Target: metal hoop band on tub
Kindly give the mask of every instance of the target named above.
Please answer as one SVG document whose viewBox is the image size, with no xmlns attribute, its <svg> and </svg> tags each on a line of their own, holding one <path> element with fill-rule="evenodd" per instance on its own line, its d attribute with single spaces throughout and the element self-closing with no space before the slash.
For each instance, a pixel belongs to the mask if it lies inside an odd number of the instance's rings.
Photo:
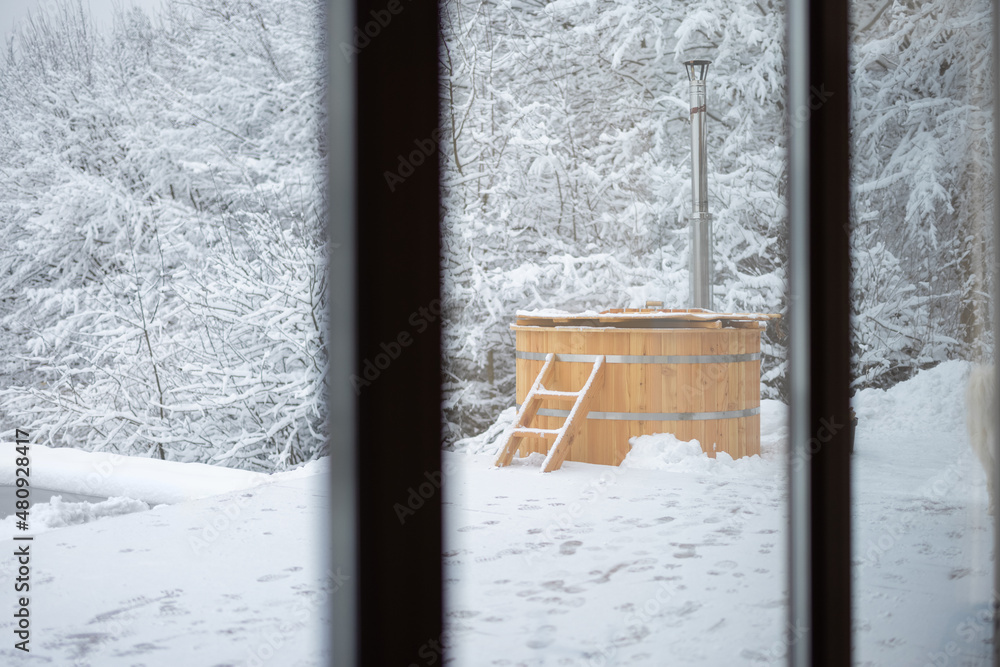
<svg viewBox="0 0 1000 667">
<path fill-rule="evenodd" d="M 760 414 L 760 407 L 753 407 L 748 409 L 716 412 L 684 413 L 635 413 L 588 411 L 587 419 L 642 421 L 693 421 L 743 418 Z M 542 408 L 537 411 L 538 416 L 569 417 L 569 410 Z M 516 408 L 520 411 L 521 405 L 517 404 Z"/>
<path fill-rule="evenodd" d="M 733 363 L 759 361 L 762 356 L 758 351 L 754 353 L 713 355 L 604 355 L 605 363 L 614 364 L 692 364 Z M 594 364 L 598 355 L 576 354 L 557 354 L 555 356 L 555 362 L 582 362 Z M 544 361 L 547 353 L 522 351 L 518 350 L 514 353 L 517 359 L 535 360 Z"/>
</svg>

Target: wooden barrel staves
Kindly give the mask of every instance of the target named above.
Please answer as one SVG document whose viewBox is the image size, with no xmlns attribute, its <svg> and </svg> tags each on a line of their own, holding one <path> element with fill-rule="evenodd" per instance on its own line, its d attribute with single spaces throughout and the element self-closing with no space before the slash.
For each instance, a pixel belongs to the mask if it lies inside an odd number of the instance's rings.
<svg viewBox="0 0 1000 667">
<path fill-rule="evenodd" d="M 698 311 L 654 311 L 640 310 L 543 317 L 521 312 L 512 328 L 516 333 L 517 406 L 522 404 L 548 353 L 554 353 L 556 362 L 546 389 L 569 392 L 581 390 L 598 355 L 605 356 L 604 388 L 593 398 L 586 421 L 566 460 L 612 465 L 619 465 L 629 450 L 629 439 L 642 434 L 671 433 L 681 440 L 697 440 L 710 457 L 723 450 L 735 459 L 760 453 L 760 335 L 768 315 L 721 314 Z M 559 429 L 573 402 L 568 397 L 563 405 L 550 400 L 540 409 L 531 426 L 543 429 Z M 519 449 L 520 457 L 535 451 L 545 453 L 550 443 L 540 439 L 525 439 Z"/>
</svg>

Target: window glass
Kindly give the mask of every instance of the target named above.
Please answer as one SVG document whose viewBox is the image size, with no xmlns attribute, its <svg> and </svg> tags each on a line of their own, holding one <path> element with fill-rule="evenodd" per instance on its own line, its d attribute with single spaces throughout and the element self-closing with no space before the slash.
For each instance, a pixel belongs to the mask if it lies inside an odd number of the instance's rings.
<svg viewBox="0 0 1000 667">
<path fill-rule="evenodd" d="M 783 662 L 794 635 L 786 624 L 786 340 L 780 315 L 786 311 L 787 230 L 784 11 L 778 2 L 713 1 L 689 5 L 648 1 L 472 2 L 451 0 L 442 4 L 441 92 L 442 108 L 445 449 L 444 453 L 446 653 L 458 665 L 664 665 L 758 664 Z M 545 389 L 576 393 L 591 384 L 587 414 L 563 465 L 545 474 L 558 433 L 526 438 L 508 466 L 494 467 L 549 352 L 555 355 Z M 724 317 L 666 317 L 662 310 L 691 308 L 691 265 L 693 212 L 711 215 L 710 283 L 712 307 Z M 692 117 L 704 121 L 707 186 L 704 211 L 692 191 Z M 527 427 L 561 429 L 580 396 L 549 397 Z M 708 60 L 704 104 L 692 99 L 686 61 Z M 425 665 L 442 649 L 427 645 Z M 632 308 L 652 313 L 604 312 Z"/>
<path fill-rule="evenodd" d="M 853 406 L 858 421 L 853 459 L 855 604 L 855 654 L 858 664 L 966 665 L 985 664 L 992 633 L 990 594 L 993 582 L 991 502 L 982 459 L 996 444 L 981 425 L 996 421 L 992 409 L 994 251 L 993 220 L 992 20 L 989 2 L 853 2 L 851 35 L 852 191 L 851 201 Z"/>
</svg>

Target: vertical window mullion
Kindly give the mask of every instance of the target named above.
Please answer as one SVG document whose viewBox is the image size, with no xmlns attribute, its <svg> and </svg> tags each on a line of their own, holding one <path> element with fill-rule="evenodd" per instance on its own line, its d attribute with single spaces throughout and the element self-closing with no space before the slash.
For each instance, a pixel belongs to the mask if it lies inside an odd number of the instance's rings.
<svg viewBox="0 0 1000 667">
<path fill-rule="evenodd" d="M 792 0 L 788 3 L 790 287 L 790 457 L 789 620 L 788 635 L 790 664 L 796 667 L 851 664 L 851 541 L 850 454 L 848 428 L 850 370 L 849 233 L 849 137 L 847 4 L 813 0 Z"/>
<path fill-rule="evenodd" d="M 357 478 L 357 665 L 410 665 L 443 660 L 441 433 L 441 267 L 438 141 L 439 111 L 438 6 L 436 2 L 399 3 L 382 0 L 355 0 L 355 17 L 348 40 L 330 46 L 332 52 L 356 66 L 356 225 L 356 352 L 352 374 L 333 378 L 334 383 L 348 383 L 356 400 L 358 433 L 355 451 Z M 344 249 L 334 249 L 329 261 L 337 262 Z"/>
</svg>

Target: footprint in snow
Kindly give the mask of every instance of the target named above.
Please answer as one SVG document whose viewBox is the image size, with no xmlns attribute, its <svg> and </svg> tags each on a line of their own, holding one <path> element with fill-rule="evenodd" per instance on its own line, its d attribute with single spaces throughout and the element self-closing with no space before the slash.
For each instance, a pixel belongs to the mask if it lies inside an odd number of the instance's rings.
<svg viewBox="0 0 1000 667">
<path fill-rule="evenodd" d="M 175 601 L 171 600 L 163 601 L 159 608 L 159 614 L 162 616 L 190 615 L 190 612 L 178 607 Z"/>
<path fill-rule="evenodd" d="M 536 636 L 529 640 L 526 644 L 528 648 L 536 649 L 543 649 L 551 645 L 555 640 L 555 634 L 556 630 L 555 626 L 545 625 L 538 628 L 536 632 Z"/>
<path fill-rule="evenodd" d="M 564 555 L 571 555 L 575 554 L 578 547 L 582 546 L 582 542 L 575 540 L 570 540 L 560 545 L 560 553 Z"/>
<path fill-rule="evenodd" d="M 289 577 L 289 575 L 279 574 L 272 574 L 270 575 L 265 575 L 257 579 L 258 582 L 269 582 L 278 580 Z"/>
</svg>

